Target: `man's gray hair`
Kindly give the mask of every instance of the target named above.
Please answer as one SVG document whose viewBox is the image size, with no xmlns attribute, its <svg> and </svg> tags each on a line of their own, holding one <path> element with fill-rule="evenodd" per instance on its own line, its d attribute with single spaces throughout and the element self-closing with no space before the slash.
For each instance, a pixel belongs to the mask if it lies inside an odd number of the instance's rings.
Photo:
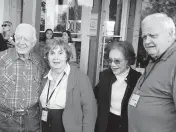
<svg viewBox="0 0 176 132">
<path fill-rule="evenodd" d="M 36 31 L 35 27 L 29 24 L 25 23 L 22 23 L 18 25 L 15 31 L 15 35 L 18 34 L 19 29 L 23 29 L 25 31 L 25 29 L 29 30 L 29 28 L 33 36 L 33 40 L 36 44 L 37 39 L 36 36 Z M 23 33 L 25 34 L 25 32 Z"/>
<path fill-rule="evenodd" d="M 175 35 L 175 24 L 173 20 L 171 19 L 173 18 L 171 18 L 167 15 L 163 13 L 156 13 L 149 15 L 143 19 L 142 23 L 142 27 L 147 21 L 152 21 L 150 20 L 156 21 L 154 20 L 159 21 L 160 21 L 171 34 L 172 35 L 175 37 L 176 33 Z"/>
</svg>

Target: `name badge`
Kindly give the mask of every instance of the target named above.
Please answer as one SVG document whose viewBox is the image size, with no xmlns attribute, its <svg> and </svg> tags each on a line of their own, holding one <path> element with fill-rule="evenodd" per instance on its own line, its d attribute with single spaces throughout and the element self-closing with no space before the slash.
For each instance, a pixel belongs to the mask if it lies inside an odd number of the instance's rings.
<svg viewBox="0 0 176 132">
<path fill-rule="evenodd" d="M 131 97 L 129 104 L 130 105 L 136 107 L 139 100 L 140 96 L 136 94 L 133 94 Z"/>
<path fill-rule="evenodd" d="M 42 110 L 42 113 L 41 120 L 47 122 L 48 112 L 47 110 Z"/>
</svg>

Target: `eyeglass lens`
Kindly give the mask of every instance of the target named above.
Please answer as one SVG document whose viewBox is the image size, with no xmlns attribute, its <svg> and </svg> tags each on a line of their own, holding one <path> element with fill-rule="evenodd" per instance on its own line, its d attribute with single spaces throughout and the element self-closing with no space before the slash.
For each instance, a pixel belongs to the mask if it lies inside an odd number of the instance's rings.
<svg viewBox="0 0 176 132">
<path fill-rule="evenodd" d="M 113 61 L 115 64 L 119 64 L 124 60 L 113 59 L 115 60 L 109 59 L 108 60 L 108 61 L 110 65 Z"/>
<path fill-rule="evenodd" d="M 8 24 L 3 24 L 2 27 L 6 27 L 7 25 Z"/>
</svg>

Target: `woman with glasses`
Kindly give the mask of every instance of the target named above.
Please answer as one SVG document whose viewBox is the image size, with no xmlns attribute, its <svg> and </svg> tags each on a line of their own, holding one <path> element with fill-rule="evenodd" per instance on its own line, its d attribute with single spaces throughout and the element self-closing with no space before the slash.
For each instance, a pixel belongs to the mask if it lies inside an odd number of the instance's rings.
<svg viewBox="0 0 176 132">
<path fill-rule="evenodd" d="M 62 39 L 58 39 L 46 45 L 45 52 L 45 56 L 50 67 L 49 71 L 44 77 L 43 83 L 44 87 L 40 97 L 40 100 L 42 108 L 42 118 L 41 116 L 42 124 L 42 132 L 94 132 L 94 128 L 96 120 L 96 115 L 97 111 L 96 102 L 91 84 L 86 74 L 82 72 L 76 67 L 69 64 L 70 57 L 72 53 L 70 48 L 68 44 L 63 41 Z"/>
<path fill-rule="evenodd" d="M 9 21 L 3 21 L 5 22 L 1 25 L 2 27 L 2 33 L 0 35 L 0 45 L 1 43 L 0 47 L 0 51 L 6 50 L 6 49 L 10 48 L 14 48 L 14 43 L 15 45 L 14 38 L 13 27 L 11 22 Z"/>
<path fill-rule="evenodd" d="M 107 48 L 108 50 L 108 57 L 109 69 L 104 70 L 101 74 L 99 82 L 96 86 L 94 90 L 95 96 L 97 100 L 98 106 L 98 115 L 96 125 L 96 129 L 95 127 L 96 132 L 128 132 L 128 126 L 127 107 L 129 99 L 132 93 L 138 79 L 141 74 L 130 67 L 131 64 L 132 66 L 135 62 L 135 55 L 134 50 L 131 43 L 124 41 L 118 42 L 114 41 L 113 43 L 109 44 Z"/>
</svg>

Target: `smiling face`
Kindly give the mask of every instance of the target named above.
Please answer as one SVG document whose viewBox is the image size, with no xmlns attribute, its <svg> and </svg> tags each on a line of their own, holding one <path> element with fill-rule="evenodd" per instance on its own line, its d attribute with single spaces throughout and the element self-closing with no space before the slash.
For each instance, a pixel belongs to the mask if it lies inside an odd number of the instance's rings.
<svg viewBox="0 0 176 132">
<path fill-rule="evenodd" d="M 33 32 L 31 28 L 27 27 L 19 27 L 17 31 L 15 33 L 15 43 L 16 43 L 15 45 L 16 51 L 20 54 L 28 55 L 29 53 L 35 45 L 36 42 L 35 41 L 33 36 Z"/>
<path fill-rule="evenodd" d="M 122 73 L 126 70 L 128 66 L 128 62 L 125 58 L 122 52 L 118 49 L 112 49 L 109 53 L 109 64 L 114 74 L 117 75 Z"/>
<path fill-rule="evenodd" d="M 142 30 L 143 44 L 145 49 L 152 58 L 157 58 L 161 55 L 172 45 L 173 41 L 172 39 L 173 39 L 171 34 L 164 24 L 156 20 L 149 20 L 151 21 L 146 21 L 142 26 Z"/>
<path fill-rule="evenodd" d="M 51 30 L 48 30 L 46 33 L 46 38 L 48 39 L 52 39 L 53 33 Z"/>
<path fill-rule="evenodd" d="M 67 55 L 64 49 L 62 48 L 64 47 L 58 46 L 54 47 L 52 50 L 51 48 L 48 54 L 48 61 L 51 68 L 51 69 L 58 70 L 63 70 L 65 67 L 67 63 Z"/>
<path fill-rule="evenodd" d="M 68 43 L 69 36 L 68 36 L 67 32 L 63 32 L 62 37 L 65 42 Z"/>
</svg>

